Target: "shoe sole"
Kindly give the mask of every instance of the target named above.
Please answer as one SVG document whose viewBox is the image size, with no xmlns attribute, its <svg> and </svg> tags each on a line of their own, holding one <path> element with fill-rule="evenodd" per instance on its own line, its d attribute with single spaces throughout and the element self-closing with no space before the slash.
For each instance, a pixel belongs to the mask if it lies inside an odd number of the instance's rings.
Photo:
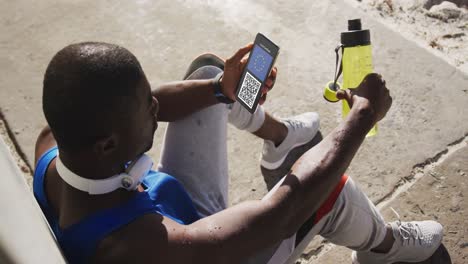
<svg viewBox="0 0 468 264">
<path fill-rule="evenodd" d="M 437 249 L 432 255 L 432 256 L 427 259 L 423 261 L 414 263 L 415 264 L 452 264 L 451 258 L 446 248 L 442 242 L 439 247 Z M 353 251 L 351 255 L 352 264 L 360 264 L 358 260 L 357 261 L 357 256 L 355 251 Z M 404 264 L 407 262 L 396 262 L 392 264 Z"/>
<path fill-rule="evenodd" d="M 281 162 L 280 165 L 273 169 L 270 169 L 264 166 L 263 159 L 260 166 L 261 172 L 264 178 L 268 190 L 271 190 L 276 183 L 289 172 L 292 166 L 297 160 L 301 156 L 308 150 L 319 143 L 323 138 L 323 137 L 320 131 L 318 131 L 313 138 L 307 142 L 303 143 L 299 143 L 288 152 L 279 162 L 275 162 L 275 164 Z"/>
</svg>

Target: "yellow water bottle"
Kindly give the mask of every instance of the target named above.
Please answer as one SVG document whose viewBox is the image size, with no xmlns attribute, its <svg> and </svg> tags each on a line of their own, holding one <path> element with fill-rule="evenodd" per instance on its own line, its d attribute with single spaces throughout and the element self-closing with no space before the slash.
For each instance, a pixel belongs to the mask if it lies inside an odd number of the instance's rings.
<svg viewBox="0 0 468 264">
<path fill-rule="evenodd" d="M 348 31 L 341 33 L 341 44 L 335 49 L 336 57 L 335 76 L 334 81 L 327 83 L 323 95 L 326 100 L 331 102 L 335 102 L 339 101 L 335 93 L 340 89 L 353 89 L 359 86 L 366 75 L 373 72 L 372 59 L 372 54 L 369 30 L 362 30 L 361 22 L 359 18 L 352 20 L 348 20 Z M 343 118 L 346 117 L 350 110 L 350 108 L 346 100 L 342 100 L 343 109 L 342 114 Z M 372 136 L 377 134 L 377 124 L 368 132 L 367 136 Z M 343 85 L 339 84 L 338 79 L 340 76 L 343 72 Z M 342 57 L 340 62 L 339 60 L 339 50 L 342 49 Z"/>
<path fill-rule="evenodd" d="M 371 43 L 370 38 L 370 32 L 368 29 L 362 30 L 361 22 L 359 18 L 352 20 L 348 20 L 348 31 L 341 33 L 341 42 L 343 50 L 342 60 L 343 82 L 343 89 L 352 89 L 358 87 L 366 75 L 373 72 Z M 349 113 L 350 108 L 346 100 L 342 100 L 343 108 L 342 114 L 344 118 Z M 368 132 L 367 136 L 372 136 L 377 134 L 377 124 Z"/>
</svg>

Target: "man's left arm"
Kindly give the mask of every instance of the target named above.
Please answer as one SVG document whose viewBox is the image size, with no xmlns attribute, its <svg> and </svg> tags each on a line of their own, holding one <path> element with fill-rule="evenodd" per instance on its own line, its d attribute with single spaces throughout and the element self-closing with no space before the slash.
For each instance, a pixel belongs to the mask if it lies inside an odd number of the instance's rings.
<svg viewBox="0 0 468 264">
<path fill-rule="evenodd" d="M 169 122 L 177 120 L 202 109 L 213 105 L 219 103 L 214 94 L 215 83 L 215 79 L 207 79 L 203 80 L 186 80 L 164 84 L 153 90 L 152 94 L 159 102 L 159 109 L 158 120 Z M 252 48 L 253 44 L 249 44 L 240 49 L 230 58 L 225 61 L 224 74 L 220 81 L 221 89 L 222 93 L 231 100 L 235 101 L 235 92 L 241 76 L 247 61 L 244 57 Z M 275 67 L 265 82 L 265 86 L 262 90 L 263 95 L 260 104 L 264 102 L 267 93 L 274 85 L 277 71 Z"/>
<path fill-rule="evenodd" d="M 152 95 L 159 101 L 158 121 L 162 121 L 171 122 L 182 118 L 194 112 L 218 103 L 218 101 L 214 94 L 215 79 L 206 79 L 204 80 L 189 80 L 173 82 L 164 84 L 152 91 Z"/>
</svg>

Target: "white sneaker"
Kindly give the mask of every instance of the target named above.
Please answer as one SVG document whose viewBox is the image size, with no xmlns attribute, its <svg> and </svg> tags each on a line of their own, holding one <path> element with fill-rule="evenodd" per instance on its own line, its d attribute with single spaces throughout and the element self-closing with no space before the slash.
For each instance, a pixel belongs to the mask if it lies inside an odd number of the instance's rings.
<svg viewBox="0 0 468 264">
<path fill-rule="evenodd" d="M 376 253 L 368 251 L 352 252 L 352 264 L 382 264 L 398 262 L 420 262 L 430 258 L 439 247 L 442 241 L 443 233 L 443 228 L 440 223 L 433 221 L 424 221 L 402 222 L 400 220 L 390 223 L 395 241 L 389 252 L 385 253 Z"/>
<path fill-rule="evenodd" d="M 288 133 L 286 137 L 280 145 L 277 148 L 272 141 L 266 140 L 264 142 L 261 162 L 261 166 L 269 170 L 274 170 L 281 166 L 290 151 L 296 147 L 306 144 L 314 138 L 319 129 L 319 115 L 314 112 L 308 112 L 290 118 L 282 119 L 283 123 L 288 127 Z"/>
</svg>

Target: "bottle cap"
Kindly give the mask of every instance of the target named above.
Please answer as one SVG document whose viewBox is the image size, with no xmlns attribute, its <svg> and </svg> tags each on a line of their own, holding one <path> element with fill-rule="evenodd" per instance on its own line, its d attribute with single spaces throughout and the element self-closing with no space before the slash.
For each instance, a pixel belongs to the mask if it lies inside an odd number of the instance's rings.
<svg viewBox="0 0 468 264">
<path fill-rule="evenodd" d="M 359 19 L 351 19 L 353 20 L 348 20 L 348 29 L 349 31 L 356 30 L 362 30 L 361 20 Z"/>
<path fill-rule="evenodd" d="M 342 43 L 344 47 L 351 47 L 356 46 L 369 45 L 371 44 L 370 37 L 370 31 L 366 29 L 367 30 L 362 30 L 361 20 L 359 19 L 355 19 L 351 20 L 348 20 L 348 30 L 350 31 L 342 32 L 341 35 L 341 43 Z"/>
</svg>

